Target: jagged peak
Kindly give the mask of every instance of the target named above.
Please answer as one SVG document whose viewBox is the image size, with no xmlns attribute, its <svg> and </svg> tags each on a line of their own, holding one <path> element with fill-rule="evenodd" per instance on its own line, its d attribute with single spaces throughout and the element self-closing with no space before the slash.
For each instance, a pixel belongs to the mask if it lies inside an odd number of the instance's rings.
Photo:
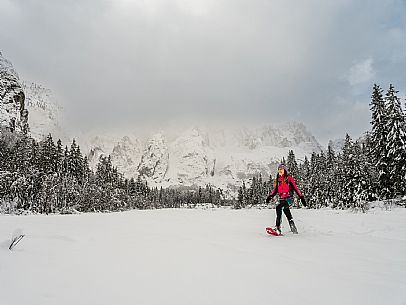
<svg viewBox="0 0 406 305">
<path fill-rule="evenodd" d="M 19 81 L 19 76 L 12 64 L 8 59 L 4 58 L 0 51 L 0 73 L 8 73 L 12 75 Z"/>
</svg>

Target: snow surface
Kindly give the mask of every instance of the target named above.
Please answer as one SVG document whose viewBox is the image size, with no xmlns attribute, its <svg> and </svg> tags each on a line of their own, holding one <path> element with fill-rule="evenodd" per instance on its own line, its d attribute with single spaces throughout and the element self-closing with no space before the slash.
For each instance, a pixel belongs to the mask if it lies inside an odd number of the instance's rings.
<svg viewBox="0 0 406 305">
<path fill-rule="evenodd" d="M 288 232 L 282 238 L 265 234 L 265 227 L 274 224 L 275 211 L 268 209 L 233 210 L 225 209 L 177 209 L 134 211 L 124 213 L 38 216 L 0 216 L 0 305 L 125 304 L 234 304 L 249 305 L 270 304 L 385 304 L 406 305 L 406 208 L 397 208 L 390 211 L 375 209 L 366 214 L 329 210 L 292 210 L 300 235 L 294 235 Z M 26 235 L 13 251 L 7 250 L 12 233 L 22 230 Z"/>
</svg>

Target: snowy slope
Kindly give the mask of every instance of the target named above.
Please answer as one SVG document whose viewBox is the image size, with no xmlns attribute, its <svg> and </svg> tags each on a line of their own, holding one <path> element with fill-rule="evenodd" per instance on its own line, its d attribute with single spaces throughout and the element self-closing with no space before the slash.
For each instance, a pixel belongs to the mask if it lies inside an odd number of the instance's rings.
<svg viewBox="0 0 406 305">
<path fill-rule="evenodd" d="M 275 210 L 187 210 L 181 209 L 137 211 L 109 214 L 90 214 L 63 216 L 0 216 L 0 305 L 70 305 L 107 304 L 180 305 L 184 304 L 261 305 L 277 304 L 292 305 L 343 305 L 380 305 L 385 304 L 406 305 L 406 210 L 400 207 L 389 212 L 376 209 L 366 214 L 353 214 L 348 211 L 320 210 L 293 210 L 300 235 L 287 234 L 283 238 L 266 235 L 264 228 L 274 223 Z M 12 252 L 7 249 L 9 237 L 15 229 L 22 229 L 26 236 Z"/>
</svg>

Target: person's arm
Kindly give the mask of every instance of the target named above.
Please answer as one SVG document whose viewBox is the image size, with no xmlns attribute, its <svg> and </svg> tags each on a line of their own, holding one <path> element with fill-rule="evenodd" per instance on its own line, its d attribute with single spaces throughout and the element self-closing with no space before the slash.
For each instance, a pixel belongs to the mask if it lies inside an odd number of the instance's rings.
<svg viewBox="0 0 406 305">
<path fill-rule="evenodd" d="M 292 186 L 294 190 L 297 194 L 299 197 L 303 197 L 302 193 L 301 193 L 296 184 L 292 176 L 289 176 L 288 181 Z"/>
<path fill-rule="evenodd" d="M 303 195 L 302 194 L 298 188 L 292 176 L 289 176 L 288 181 L 293 188 L 295 192 L 296 192 L 300 199 L 303 205 L 304 206 L 306 207 L 307 205 Z"/>
<path fill-rule="evenodd" d="M 266 203 L 269 203 L 272 198 L 276 195 L 277 191 L 277 183 L 275 183 L 273 191 L 269 194 L 266 200 Z"/>
</svg>

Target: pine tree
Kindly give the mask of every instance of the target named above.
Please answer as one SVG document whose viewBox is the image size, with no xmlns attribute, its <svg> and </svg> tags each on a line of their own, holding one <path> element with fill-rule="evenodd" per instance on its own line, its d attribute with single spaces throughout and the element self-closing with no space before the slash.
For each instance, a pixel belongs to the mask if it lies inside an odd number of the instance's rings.
<svg viewBox="0 0 406 305">
<path fill-rule="evenodd" d="M 388 185 L 389 193 L 391 197 L 405 194 L 406 184 L 404 172 L 404 169 L 406 157 L 406 140 L 405 119 L 400 99 L 397 95 L 398 91 L 395 90 L 393 85 L 391 85 L 387 93 L 386 92 L 385 100 L 387 112 L 387 129 L 386 138 L 387 162 L 390 178 Z"/>
<path fill-rule="evenodd" d="M 46 174 L 55 173 L 55 170 L 57 166 L 57 150 L 51 134 L 48 134 L 48 135 L 45 140 L 40 143 L 40 164 L 42 171 Z"/>
<path fill-rule="evenodd" d="M 376 83 L 373 88 L 372 100 L 370 105 L 372 114 L 372 119 L 371 123 L 372 127 L 372 135 L 371 139 L 372 145 L 372 154 L 374 155 L 375 163 L 378 173 L 378 177 L 380 188 L 380 196 L 384 199 L 389 198 L 391 193 L 391 184 L 389 167 L 387 139 L 388 129 L 388 118 L 385 103 L 383 96 L 383 91 Z"/>
<path fill-rule="evenodd" d="M 63 153 L 63 157 L 62 170 L 65 174 L 69 174 L 70 169 L 69 152 L 68 148 L 66 145 Z"/>
<path fill-rule="evenodd" d="M 241 207 L 246 207 L 247 203 L 247 190 L 245 182 L 243 180 L 242 191 L 242 196 Z"/>
<path fill-rule="evenodd" d="M 76 178 L 79 183 L 83 183 L 84 176 L 86 171 L 83 157 L 80 148 L 76 143 L 75 139 L 73 139 L 70 149 L 68 159 L 68 173 L 72 176 Z"/>
<path fill-rule="evenodd" d="M 313 152 L 310 162 L 309 178 L 307 186 L 308 186 L 307 192 L 309 195 L 309 207 L 319 208 L 324 205 L 323 180 L 325 168 L 325 159 L 324 155 L 320 156 L 320 155 Z"/>
<path fill-rule="evenodd" d="M 258 199 L 257 201 L 258 195 L 258 189 L 257 180 L 255 176 L 252 178 L 252 182 L 248 192 L 248 201 L 250 205 L 254 205 L 258 203 Z"/>
<path fill-rule="evenodd" d="M 63 150 L 62 141 L 59 139 L 58 138 L 56 149 L 56 161 L 54 171 L 56 171 L 60 176 L 63 170 L 63 164 L 64 154 Z"/>
<path fill-rule="evenodd" d="M 145 189 L 144 185 L 145 186 L 141 178 L 141 176 L 140 174 L 137 178 L 136 183 L 136 192 L 138 196 L 143 196 L 145 193 Z"/>
<path fill-rule="evenodd" d="M 269 192 L 266 182 L 263 181 L 262 174 L 260 174 L 258 181 L 259 192 L 258 193 L 258 200 L 257 198 L 258 203 L 263 203 Z"/>
<path fill-rule="evenodd" d="M 88 182 L 91 178 L 93 174 L 92 170 L 91 170 L 89 165 L 88 158 L 89 157 L 85 156 L 82 163 L 83 165 L 83 180 L 84 182 Z"/>
<path fill-rule="evenodd" d="M 327 151 L 326 162 L 326 186 L 325 184 L 326 199 L 327 205 L 332 206 L 334 206 L 335 198 L 336 200 L 337 188 L 337 183 L 336 178 L 337 178 L 336 174 L 337 170 L 337 158 L 335 152 L 333 148 L 333 143 L 330 141 L 328 145 Z"/>
<path fill-rule="evenodd" d="M 403 162 L 402 172 L 403 174 L 403 179 L 404 183 L 403 194 L 406 194 L 406 162 Z M 405 104 L 405 109 L 404 107 L 403 111 L 404 122 L 403 129 L 406 134 L 406 102 Z M 406 160 L 406 151 L 404 151 L 403 160 Z"/>
<path fill-rule="evenodd" d="M 107 184 L 112 185 L 113 181 L 112 177 L 113 175 L 113 167 L 111 161 L 111 157 L 101 156 L 98 164 L 97 165 L 96 174 L 95 172 L 96 179 L 96 183 L 101 186 L 105 185 Z M 137 192 L 139 191 L 137 188 Z"/>
<path fill-rule="evenodd" d="M 241 209 L 243 205 L 244 196 L 243 193 L 243 189 L 241 186 L 238 191 L 238 195 L 236 205 L 235 203 L 235 208 L 237 209 Z"/>
<path fill-rule="evenodd" d="M 363 169 L 367 177 L 369 193 L 368 201 L 378 200 L 379 196 L 379 187 L 378 182 L 379 184 L 378 172 L 376 168 L 374 159 L 373 148 L 372 136 L 370 132 L 366 132 L 365 137 L 364 143 L 362 143 L 362 147 L 361 154 L 364 159 L 360 161 L 363 166 Z"/>
<path fill-rule="evenodd" d="M 348 208 L 352 206 L 355 201 L 354 197 L 355 193 L 355 187 L 357 183 L 356 178 L 358 177 L 354 174 L 358 171 L 359 166 L 356 162 L 354 147 L 351 137 L 347 133 L 346 136 L 341 160 L 341 164 L 340 166 L 342 170 L 341 174 L 342 178 L 341 183 L 344 185 L 341 191 L 341 195 L 343 200 L 344 208 Z"/>
<path fill-rule="evenodd" d="M 128 189 L 129 194 L 134 197 L 136 194 L 136 184 L 134 178 L 132 177 L 129 182 Z"/>
<path fill-rule="evenodd" d="M 365 144 L 361 144 L 357 142 L 353 145 L 354 160 L 355 168 L 353 174 L 353 178 L 354 194 L 352 206 L 357 209 L 361 209 L 362 211 L 366 211 L 366 205 L 370 198 L 371 194 L 371 188 L 368 164 L 368 158 L 365 152 Z"/>
<path fill-rule="evenodd" d="M 31 141 L 30 149 L 31 149 L 29 162 L 31 167 L 34 169 L 39 169 L 40 165 L 40 147 L 38 143 L 38 142 L 33 139 Z"/>
<path fill-rule="evenodd" d="M 317 166 L 318 176 L 318 188 L 319 190 L 318 195 L 319 207 L 324 207 L 328 204 L 326 188 L 327 186 L 327 159 L 325 154 L 322 150 L 317 156 L 317 160 L 318 162 Z"/>
<path fill-rule="evenodd" d="M 299 171 L 297 162 L 293 150 L 289 150 L 289 151 L 286 164 L 290 174 L 296 179 L 298 178 L 298 173 Z"/>
<path fill-rule="evenodd" d="M 309 208 L 310 207 L 312 207 L 312 201 L 310 196 L 311 194 L 311 174 L 310 163 L 306 155 L 303 162 L 299 167 L 299 175 L 301 178 L 301 191 L 303 195 L 307 198 Z"/>
<path fill-rule="evenodd" d="M 28 135 L 24 133 L 22 133 L 21 135 L 20 133 L 19 146 L 19 151 L 15 152 L 18 154 L 18 163 L 17 167 L 19 171 L 25 175 L 27 175 L 30 171 L 31 149 L 31 144 L 32 142 Z"/>
<path fill-rule="evenodd" d="M 9 160 L 8 160 L 10 155 L 9 138 L 9 134 L 11 134 L 11 132 L 4 127 L 0 125 L 0 171 L 4 171 L 8 170 L 9 166 Z"/>
</svg>

